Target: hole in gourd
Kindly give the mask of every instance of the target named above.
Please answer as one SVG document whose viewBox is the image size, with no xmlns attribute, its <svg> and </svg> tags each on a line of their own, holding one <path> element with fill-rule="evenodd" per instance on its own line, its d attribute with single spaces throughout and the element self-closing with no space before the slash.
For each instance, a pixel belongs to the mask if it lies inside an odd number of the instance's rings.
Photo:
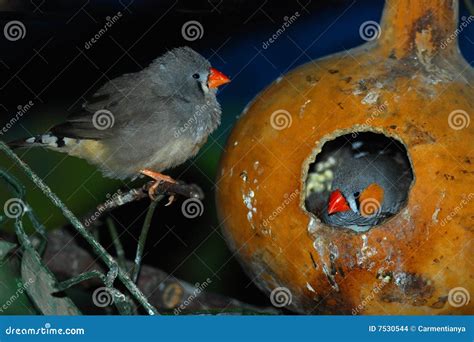
<svg viewBox="0 0 474 342">
<path fill-rule="evenodd" d="M 316 156 L 315 161 L 309 166 L 308 175 L 305 184 L 305 204 L 306 210 L 314 214 L 324 223 L 331 226 L 348 228 L 358 232 L 362 232 L 382 223 L 399 212 L 407 203 L 409 190 L 414 179 L 413 172 L 406 148 L 400 141 L 380 133 L 368 132 L 354 132 L 349 134 L 344 134 L 324 143 L 320 152 Z"/>
</svg>

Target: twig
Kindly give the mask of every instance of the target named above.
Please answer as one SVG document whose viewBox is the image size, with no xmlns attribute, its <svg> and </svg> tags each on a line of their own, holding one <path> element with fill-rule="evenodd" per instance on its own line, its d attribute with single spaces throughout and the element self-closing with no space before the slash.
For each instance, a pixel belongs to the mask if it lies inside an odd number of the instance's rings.
<svg viewBox="0 0 474 342">
<path fill-rule="evenodd" d="M 151 220 L 157 205 L 165 196 L 161 195 L 153 201 L 151 202 L 146 215 L 142 229 L 140 235 L 133 267 L 131 273 L 131 279 L 136 283 L 138 278 L 144 250 L 149 229 L 151 224 Z"/>
<path fill-rule="evenodd" d="M 140 200 L 149 196 L 148 193 L 149 188 L 155 183 L 153 182 L 149 182 L 140 188 L 135 188 L 117 196 L 113 197 L 104 203 L 97 206 L 97 211 L 101 213 L 108 211 L 131 202 Z M 204 197 L 203 192 L 200 187 L 194 184 L 173 183 L 165 182 L 161 182 L 159 186 L 156 188 L 155 195 L 157 197 L 161 195 L 181 195 L 185 197 L 203 199 Z"/>
<path fill-rule="evenodd" d="M 143 187 L 131 189 L 124 193 L 119 192 L 103 203 L 102 203 L 97 206 L 95 211 L 90 213 L 83 218 L 82 223 L 87 227 L 96 222 L 108 212 L 123 205 L 149 197 L 149 188 L 156 182 L 152 181 L 145 184 Z M 189 198 L 204 199 L 204 194 L 201 188 L 195 184 L 187 184 L 180 182 L 174 183 L 164 182 L 164 181 L 159 184 L 154 193 L 155 197 L 164 196 L 180 195 Z"/>
<path fill-rule="evenodd" d="M 6 172 L 0 168 L 0 178 L 3 178 L 13 191 L 20 200 L 19 204 L 22 208 L 18 208 L 27 215 L 35 230 L 39 234 L 40 242 L 37 248 L 40 255 L 43 253 L 46 246 L 46 229 L 36 216 L 34 212 L 28 205 L 24 200 L 26 192 L 24 187 L 17 179 Z"/>
<path fill-rule="evenodd" d="M 6 144 L 0 141 L 0 149 L 5 152 L 5 154 L 17 163 L 18 165 L 34 183 L 53 203 L 56 206 L 61 210 L 63 214 L 71 223 L 78 232 L 89 244 L 101 259 L 110 269 L 114 269 L 117 265 L 113 257 L 95 240 L 93 236 L 84 226 L 79 220 L 64 204 L 54 192 L 30 169 L 28 165 L 21 160 Z M 150 315 L 158 314 L 156 308 L 151 305 L 143 294 L 133 281 L 128 276 L 125 270 L 118 268 L 118 277 L 127 288 L 135 299 L 141 304 Z"/>
<path fill-rule="evenodd" d="M 106 221 L 112 241 L 114 245 L 117 256 L 118 262 L 121 267 L 125 269 L 125 253 L 118 234 L 117 231 L 115 224 L 111 218 L 107 217 Z"/>
<path fill-rule="evenodd" d="M 74 276 L 67 280 L 59 283 L 57 287 L 58 292 L 60 292 L 70 288 L 83 282 L 87 280 L 95 278 L 99 278 L 101 281 L 105 283 L 106 277 L 100 271 L 96 270 L 92 270 L 92 271 L 82 273 L 78 275 Z"/>
</svg>

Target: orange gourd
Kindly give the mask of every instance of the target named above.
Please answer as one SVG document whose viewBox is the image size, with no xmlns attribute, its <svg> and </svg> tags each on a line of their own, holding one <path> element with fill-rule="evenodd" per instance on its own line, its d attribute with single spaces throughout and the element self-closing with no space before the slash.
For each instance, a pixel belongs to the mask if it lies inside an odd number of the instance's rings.
<svg viewBox="0 0 474 342">
<path fill-rule="evenodd" d="M 474 72 L 461 55 L 454 37 L 457 28 L 458 2 L 450 0 L 388 0 L 384 11 L 379 38 L 358 47 L 301 66 L 278 79 L 256 97 L 234 127 L 221 161 L 218 181 L 217 202 L 224 233 L 230 246 L 253 281 L 274 300 L 280 288 L 285 288 L 291 300 L 286 302 L 288 308 L 301 313 L 322 314 L 474 314 L 474 306 L 469 296 L 474 294 L 473 229 L 474 128 L 469 123 L 474 107 Z M 407 196 L 407 203 L 397 214 L 365 232 L 326 225 L 315 215 L 306 210 L 305 201 L 308 170 L 325 143 L 343 135 L 367 131 L 382 134 L 403 143 L 412 168 L 414 180 Z"/>
</svg>

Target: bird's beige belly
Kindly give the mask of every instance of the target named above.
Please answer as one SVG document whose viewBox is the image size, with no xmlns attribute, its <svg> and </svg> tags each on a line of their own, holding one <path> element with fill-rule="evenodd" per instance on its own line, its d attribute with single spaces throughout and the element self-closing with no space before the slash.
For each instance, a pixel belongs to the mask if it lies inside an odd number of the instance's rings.
<svg viewBox="0 0 474 342">
<path fill-rule="evenodd" d="M 206 139 L 202 139 L 201 141 L 197 142 L 193 140 L 180 138 L 167 144 L 157 150 L 155 154 L 151 156 L 145 167 L 160 172 L 167 169 L 181 164 L 190 158 L 196 155 L 202 145 L 205 143 Z"/>
<path fill-rule="evenodd" d="M 135 167 L 131 167 L 131 165 L 125 165 L 122 163 L 118 163 L 116 158 L 113 157 L 119 151 L 113 151 L 101 142 L 92 140 L 83 140 L 79 141 L 71 142 L 65 146 L 68 146 L 68 154 L 73 156 L 82 158 L 99 168 L 105 177 L 106 176 L 112 178 L 123 179 L 133 177 L 136 172 Z M 57 151 L 65 152 L 62 149 Z"/>
<path fill-rule="evenodd" d="M 160 172 L 183 163 L 190 158 L 196 155 L 200 148 L 206 141 L 206 139 L 197 142 L 194 140 L 181 138 L 171 141 L 163 146 L 157 147 L 156 152 L 144 157 L 142 162 L 134 163 L 129 162 L 125 163 L 122 158 L 117 158 L 115 153 L 123 153 L 123 149 L 113 150 L 99 141 L 87 140 L 83 140 L 75 144 L 71 144 L 68 150 L 69 154 L 78 157 L 85 159 L 89 162 L 99 167 L 104 175 L 108 177 L 121 179 L 130 178 L 137 176 L 141 170 L 146 168 L 155 171 Z M 126 153 L 135 153 L 131 150 Z"/>
</svg>

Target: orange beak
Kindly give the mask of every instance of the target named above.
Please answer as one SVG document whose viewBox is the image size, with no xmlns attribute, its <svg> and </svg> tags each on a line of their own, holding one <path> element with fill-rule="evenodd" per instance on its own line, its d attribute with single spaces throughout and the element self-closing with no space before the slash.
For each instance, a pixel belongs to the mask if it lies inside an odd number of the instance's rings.
<svg viewBox="0 0 474 342">
<path fill-rule="evenodd" d="M 330 215 L 339 212 L 341 212 L 350 210 L 350 208 L 346 200 L 340 190 L 335 190 L 330 194 L 328 206 L 328 214 Z"/>
<path fill-rule="evenodd" d="M 210 73 L 208 79 L 208 87 L 211 88 L 217 88 L 222 85 L 230 82 L 230 79 L 225 75 L 216 69 L 211 67 L 210 69 Z"/>
</svg>

